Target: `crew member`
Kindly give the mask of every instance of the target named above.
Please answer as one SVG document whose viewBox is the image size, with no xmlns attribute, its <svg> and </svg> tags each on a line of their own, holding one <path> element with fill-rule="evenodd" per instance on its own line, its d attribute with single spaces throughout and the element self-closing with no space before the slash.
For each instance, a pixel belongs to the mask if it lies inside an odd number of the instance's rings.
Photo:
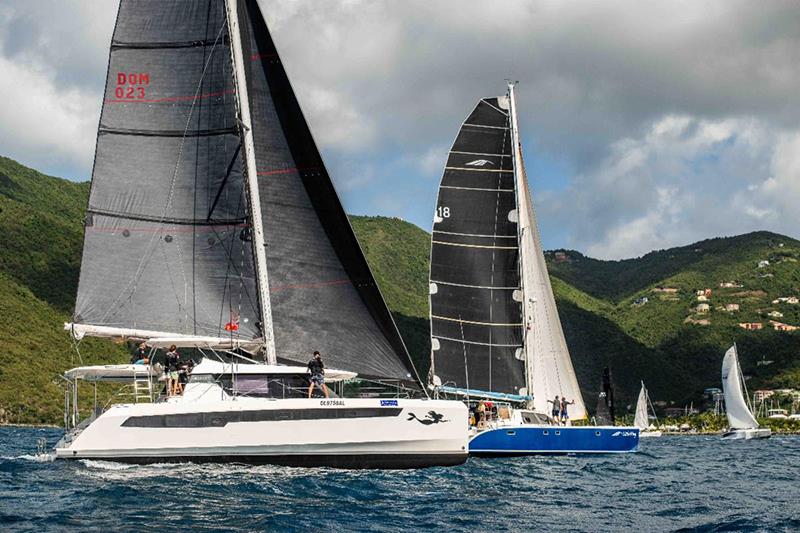
<svg viewBox="0 0 800 533">
<path fill-rule="evenodd" d="M 327 398 L 329 397 L 329 393 L 324 381 L 325 368 L 319 351 L 315 351 L 312 359 L 308 362 L 307 369 L 311 376 L 308 391 L 308 398 L 311 398 L 313 390 L 315 386 L 319 387 Z"/>
</svg>

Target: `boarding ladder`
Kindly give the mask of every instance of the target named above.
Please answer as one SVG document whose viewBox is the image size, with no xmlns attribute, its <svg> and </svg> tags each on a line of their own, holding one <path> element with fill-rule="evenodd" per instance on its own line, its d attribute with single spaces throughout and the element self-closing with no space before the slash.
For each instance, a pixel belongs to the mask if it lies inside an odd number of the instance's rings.
<svg viewBox="0 0 800 533">
<path fill-rule="evenodd" d="M 134 369 L 133 391 L 134 403 L 147 403 L 152 402 L 153 390 L 149 367 L 146 365 L 136 365 L 143 367 L 140 369 L 138 368 Z"/>
</svg>

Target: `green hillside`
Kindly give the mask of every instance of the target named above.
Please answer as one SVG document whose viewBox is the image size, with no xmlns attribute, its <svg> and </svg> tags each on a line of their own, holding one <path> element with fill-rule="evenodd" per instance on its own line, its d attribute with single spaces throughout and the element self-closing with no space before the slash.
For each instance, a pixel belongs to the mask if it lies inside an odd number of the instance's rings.
<svg viewBox="0 0 800 533">
<path fill-rule="evenodd" d="M 689 246 L 653 252 L 640 258 L 617 261 L 599 261 L 565 249 L 547 253 L 551 277 L 572 358 L 587 403 L 592 410 L 603 366 L 611 366 L 621 404 L 633 402 L 641 379 L 647 383 L 653 399 L 674 402 L 698 401 L 704 388 L 719 385 L 719 368 L 723 352 L 734 340 L 739 344 L 744 372 L 752 377 L 747 386 L 800 387 L 800 332 L 773 331 L 770 320 L 800 326 L 800 304 L 773 301 L 780 297 L 800 296 L 800 242 L 777 234 L 759 232 L 735 237 L 712 239 Z M 82 218 L 89 186 L 43 175 L 0 156 L 0 422 L 60 422 L 63 394 L 56 375 L 79 363 L 121 362 L 128 358 L 125 346 L 102 340 L 84 339 L 77 354 L 61 324 L 69 319 L 77 286 L 82 236 Z M 429 354 L 427 289 L 429 233 L 399 219 L 380 217 L 351 217 L 352 224 L 422 376 L 427 372 Z M 761 331 L 746 331 L 737 325 L 742 322 L 756 322 L 766 325 Z M 712 289 L 707 302 L 697 302 L 697 289 Z M 709 312 L 697 313 L 699 303 L 708 303 Z M 739 304 L 736 311 L 726 310 L 725 304 Z M 737 286 L 720 287 L 725 281 Z"/>
</svg>

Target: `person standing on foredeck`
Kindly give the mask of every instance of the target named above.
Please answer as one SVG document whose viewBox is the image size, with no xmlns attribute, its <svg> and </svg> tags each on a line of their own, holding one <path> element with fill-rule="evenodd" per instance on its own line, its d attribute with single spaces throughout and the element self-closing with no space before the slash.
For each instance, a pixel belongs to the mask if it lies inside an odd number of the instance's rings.
<svg viewBox="0 0 800 533">
<path fill-rule="evenodd" d="M 552 404 L 551 415 L 552 419 L 556 424 L 560 422 L 561 404 L 560 400 L 558 395 L 556 395 L 554 400 L 547 400 L 547 402 Z"/>
<path fill-rule="evenodd" d="M 311 376 L 308 391 L 308 398 L 311 398 L 313 390 L 315 386 L 319 387 L 327 399 L 329 396 L 328 390 L 325 384 L 324 378 L 325 368 L 319 351 L 315 351 L 313 358 L 308 362 L 307 369 Z"/>
<path fill-rule="evenodd" d="M 560 407 L 560 423 L 563 425 L 567 425 L 569 421 L 568 412 L 568 405 L 572 405 L 575 404 L 575 399 L 567 403 L 566 397 L 562 397 Z"/>
</svg>

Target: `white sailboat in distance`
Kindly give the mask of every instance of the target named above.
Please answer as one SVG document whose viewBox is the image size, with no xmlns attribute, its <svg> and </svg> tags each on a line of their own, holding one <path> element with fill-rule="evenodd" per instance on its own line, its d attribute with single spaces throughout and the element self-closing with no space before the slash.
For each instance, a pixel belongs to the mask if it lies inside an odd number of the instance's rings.
<svg viewBox="0 0 800 533">
<path fill-rule="evenodd" d="M 159 369 L 144 364 L 72 369 L 63 376 L 71 385 L 65 400 L 66 435 L 55 447 L 56 458 L 109 460 L 139 463 L 175 461 L 225 461 L 360 468 L 401 468 L 459 464 L 467 459 L 467 409 L 461 402 L 429 400 L 425 395 L 409 355 L 367 263 L 315 143 L 256 0 L 121 0 L 113 37 L 86 218 L 80 278 L 73 321 L 65 326 L 77 341 L 86 336 L 143 341 L 160 354 L 171 345 L 198 360 L 181 395 L 160 395 Z M 309 377 L 305 366 L 314 350 L 322 352 L 330 385 L 356 376 L 391 387 L 368 397 L 308 397 Z M 80 422 L 78 383 L 121 380 L 134 390 L 126 403 L 116 403 Z"/>
<path fill-rule="evenodd" d="M 723 438 L 734 439 L 746 439 L 767 438 L 771 436 L 771 430 L 767 428 L 761 428 L 752 413 L 746 400 L 746 389 L 739 362 L 737 349 L 735 343 L 725 354 L 722 366 L 722 384 L 726 413 L 729 425 L 729 431 L 723 434 Z"/>
<path fill-rule="evenodd" d="M 648 391 L 642 381 L 641 388 L 637 402 L 634 421 L 634 426 L 640 428 L 640 438 L 653 437 L 662 437 L 662 432 L 657 429 L 657 425 L 651 425 L 649 421 L 649 411 L 652 407 L 650 400 Z M 655 412 L 653 408 L 653 415 L 655 419 Z"/>
</svg>

